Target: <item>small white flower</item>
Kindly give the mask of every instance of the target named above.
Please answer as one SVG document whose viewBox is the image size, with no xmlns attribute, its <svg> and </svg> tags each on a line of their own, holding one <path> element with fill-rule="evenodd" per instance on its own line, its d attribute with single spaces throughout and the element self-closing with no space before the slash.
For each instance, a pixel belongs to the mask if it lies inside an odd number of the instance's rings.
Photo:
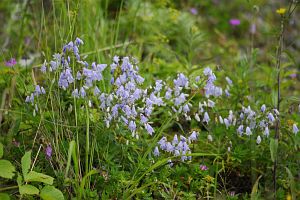
<svg viewBox="0 0 300 200">
<path fill-rule="evenodd" d="M 265 127 L 264 134 L 266 137 L 269 137 L 269 128 L 267 127 Z"/>
<path fill-rule="evenodd" d="M 212 142 L 213 140 L 212 135 L 208 135 L 207 139 L 208 139 L 209 142 Z"/>
<path fill-rule="evenodd" d="M 223 124 L 224 122 L 223 118 L 220 116 L 219 115 L 219 120 L 220 124 Z"/>
<path fill-rule="evenodd" d="M 226 125 L 226 128 L 227 130 L 230 125 L 230 123 L 228 119 L 226 117 L 224 120 L 225 127 Z"/>
<path fill-rule="evenodd" d="M 154 155 L 154 156 L 158 157 L 160 153 L 159 154 L 159 150 L 157 146 L 156 146 L 153 153 Z"/>
<path fill-rule="evenodd" d="M 209 116 L 207 112 L 205 112 L 204 115 L 203 122 L 204 122 L 208 123 L 210 120 Z"/>
<path fill-rule="evenodd" d="M 256 143 L 259 144 L 261 143 L 261 137 L 259 135 L 256 140 Z"/>
<path fill-rule="evenodd" d="M 195 115 L 195 117 L 196 121 L 200 122 L 201 121 L 199 116 L 197 112 Z"/>
<path fill-rule="evenodd" d="M 246 129 L 246 135 L 248 135 L 248 136 L 252 135 L 251 129 L 248 127 Z"/>
<path fill-rule="evenodd" d="M 215 106 L 215 102 L 212 101 L 208 99 L 208 101 L 207 106 L 213 108 Z"/>
</svg>

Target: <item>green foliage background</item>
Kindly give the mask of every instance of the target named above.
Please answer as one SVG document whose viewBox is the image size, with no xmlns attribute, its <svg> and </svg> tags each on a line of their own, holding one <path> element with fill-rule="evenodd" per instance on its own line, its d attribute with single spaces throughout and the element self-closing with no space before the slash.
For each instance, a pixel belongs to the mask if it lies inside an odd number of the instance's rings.
<svg viewBox="0 0 300 200">
<path fill-rule="evenodd" d="M 38 156 L 34 169 L 54 177 L 54 186 L 62 191 L 66 198 L 123 199 L 127 198 L 144 199 L 197 199 L 214 197 L 216 199 L 265 199 L 272 198 L 272 163 L 270 149 L 270 140 L 264 140 L 258 147 L 253 140 L 245 140 L 236 137 L 236 130 L 213 125 L 211 132 L 215 135 L 214 142 L 207 142 L 206 130 L 195 123 L 185 124 L 170 118 L 162 111 L 158 111 L 157 118 L 153 120 L 161 133 L 172 135 L 194 129 L 201 130 L 198 143 L 193 147 L 196 154 L 191 163 L 177 163 L 170 169 L 167 164 L 168 158 L 155 159 L 151 153 L 154 139 L 146 136 L 137 141 L 132 139 L 124 127 L 107 129 L 101 121 L 101 115 L 96 109 L 90 111 L 92 159 L 90 165 L 91 174 L 86 177 L 86 183 L 82 184 L 84 174 L 80 174 L 76 168 L 78 162 L 83 166 L 84 153 L 71 148 L 71 144 L 76 139 L 75 132 L 79 132 L 80 147 L 84 150 L 86 115 L 80 111 L 78 127 L 68 112 L 72 100 L 58 93 L 51 111 L 45 112 L 43 118 L 38 115 L 34 116 L 28 105 L 24 104 L 24 99 L 34 88 L 34 83 L 44 84 L 39 68 L 45 60 L 51 60 L 53 53 L 59 52 L 64 44 L 78 36 L 85 41 L 80 53 L 90 61 L 96 60 L 100 63 L 110 63 L 114 55 L 135 57 L 139 62 L 140 70 L 148 85 L 160 78 L 170 83 L 179 71 L 194 78 L 207 66 L 212 67 L 219 77 L 229 76 L 234 84 L 231 97 L 220 102 L 217 113 L 228 113 L 229 109 L 240 109 L 244 104 L 259 109 L 264 102 L 269 107 L 275 107 L 278 100 L 276 96 L 276 50 L 280 28 L 281 16 L 275 10 L 281 7 L 288 7 L 288 1 L 247 0 L 223 1 L 185 1 L 155 0 L 151 1 L 83 0 L 32 0 L 18 1 L 2 0 L 0 4 L 0 20 L 2 24 L 0 28 L 0 140 L 4 145 L 6 160 L 10 160 L 20 172 L 20 158 L 29 150 Z M 291 125 L 295 122 L 300 122 L 300 116 L 297 111 L 300 100 L 300 56 L 299 12 L 297 8 L 289 20 L 285 33 L 284 50 L 282 57 L 281 84 L 281 108 L 284 118 L 278 150 L 279 166 L 277 182 L 279 199 L 285 199 L 290 195 L 295 199 L 300 198 L 299 153 L 300 137 L 291 137 Z M 16 181 L 0 178 L 0 188 L 16 185 Z M 45 157 L 44 150 L 49 143 L 53 146 L 53 156 L 50 160 Z M 14 57 L 19 62 L 15 68 L 6 67 L 4 62 Z M 234 27 L 228 21 L 233 18 L 240 19 L 241 25 Z M 200 164 L 208 165 L 209 171 L 203 171 L 199 169 Z M 256 33 L 250 33 L 250 26 L 256 24 Z M 199 12 L 195 15 L 190 12 L 191 7 Z M 20 197 L 12 190 L 10 194 L 15 198 Z M 260 176 L 259 185 L 255 191 L 255 183 Z M 218 80 L 220 84 L 225 84 L 225 78 Z M 234 145 L 229 153 L 230 142 Z M 235 191 L 236 195 L 230 195 L 230 191 Z M 39 146 L 43 149 L 38 155 Z M 104 84 L 101 89 L 108 90 Z M 26 195 L 22 198 L 32 198 Z"/>
</svg>

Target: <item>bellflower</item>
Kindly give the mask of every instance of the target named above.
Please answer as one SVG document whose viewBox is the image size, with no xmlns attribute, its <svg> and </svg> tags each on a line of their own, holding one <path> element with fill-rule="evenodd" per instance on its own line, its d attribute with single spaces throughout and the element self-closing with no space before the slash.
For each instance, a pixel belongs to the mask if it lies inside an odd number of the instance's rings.
<svg viewBox="0 0 300 200">
<path fill-rule="evenodd" d="M 154 132 L 154 128 L 153 130 L 152 126 L 147 123 L 146 122 L 145 127 L 146 129 L 149 134 L 152 135 Z"/>
<path fill-rule="evenodd" d="M 246 127 L 246 135 L 248 136 L 252 135 L 251 129 L 248 127 Z"/>
<path fill-rule="evenodd" d="M 158 157 L 160 155 L 158 147 L 156 146 L 153 153 L 154 155 L 154 156 Z"/>
<path fill-rule="evenodd" d="M 172 142 L 172 145 L 174 145 L 178 144 L 178 139 L 177 134 L 175 134 Z"/>
<path fill-rule="evenodd" d="M 267 138 L 269 135 L 269 129 L 266 125 L 264 132 L 264 134 Z"/>
<path fill-rule="evenodd" d="M 293 124 L 293 133 L 296 134 L 300 131 L 299 130 L 296 124 Z"/>
<path fill-rule="evenodd" d="M 207 123 L 208 124 L 210 120 L 209 116 L 207 112 L 206 113 L 205 111 L 204 116 L 202 121 Z"/>
<path fill-rule="evenodd" d="M 259 144 L 261 143 L 261 137 L 259 135 L 256 140 L 256 143 Z"/>
<path fill-rule="evenodd" d="M 192 142 L 197 140 L 198 136 L 199 133 L 195 131 L 194 130 L 190 136 L 189 135 L 189 140 Z"/>
<path fill-rule="evenodd" d="M 264 113 L 266 109 L 266 107 L 264 103 L 261 107 L 261 112 L 263 112 Z"/>
<path fill-rule="evenodd" d="M 268 116 L 268 118 L 271 123 L 275 122 L 275 119 L 272 113 L 268 113 L 267 118 Z"/>
</svg>

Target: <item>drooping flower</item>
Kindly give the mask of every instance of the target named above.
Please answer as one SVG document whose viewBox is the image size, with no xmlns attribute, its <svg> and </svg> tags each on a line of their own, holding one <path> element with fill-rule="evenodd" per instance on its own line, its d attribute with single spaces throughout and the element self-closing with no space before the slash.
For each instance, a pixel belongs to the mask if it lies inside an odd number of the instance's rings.
<svg viewBox="0 0 300 200">
<path fill-rule="evenodd" d="M 189 137 L 189 140 L 192 142 L 197 140 L 198 136 L 199 133 L 195 131 L 193 131 Z"/>
<path fill-rule="evenodd" d="M 86 92 L 84 88 L 82 86 L 80 89 L 80 94 L 81 98 L 84 98 L 86 96 Z"/>
<path fill-rule="evenodd" d="M 178 139 L 177 134 L 175 134 L 172 142 L 172 145 L 174 145 L 178 144 Z"/>
<path fill-rule="evenodd" d="M 75 40 L 75 44 L 79 46 L 79 45 L 83 45 L 84 43 L 81 39 L 77 37 Z"/>
<path fill-rule="evenodd" d="M 266 107 L 264 103 L 261 107 L 261 112 L 263 112 L 264 113 L 266 109 Z"/>
<path fill-rule="evenodd" d="M 293 133 L 296 134 L 300 131 L 299 130 L 296 124 L 293 124 Z"/>
<path fill-rule="evenodd" d="M 208 113 L 206 112 L 205 111 L 204 116 L 202 121 L 208 123 L 209 123 L 210 119 Z"/>
<path fill-rule="evenodd" d="M 252 135 L 251 129 L 248 127 L 246 127 L 246 135 L 248 136 Z"/>
<path fill-rule="evenodd" d="M 47 69 L 46 64 L 45 62 L 41 67 L 40 70 L 42 73 L 46 73 Z"/>
<path fill-rule="evenodd" d="M 160 155 L 158 147 L 156 146 L 153 153 L 154 155 L 154 156 L 158 157 Z"/>
<path fill-rule="evenodd" d="M 225 77 L 226 80 L 229 85 L 232 86 L 233 84 L 232 80 L 228 77 Z"/>
<path fill-rule="evenodd" d="M 230 125 L 230 123 L 228 119 L 226 118 L 224 118 L 224 123 L 226 127 L 227 130 Z"/>
<path fill-rule="evenodd" d="M 159 144 L 161 149 L 164 150 L 166 149 L 166 144 L 167 140 L 166 137 L 162 137 L 158 143 Z"/>
<path fill-rule="evenodd" d="M 211 101 L 213 100 L 208 99 L 207 106 L 213 108 L 215 106 L 215 102 Z"/>
<path fill-rule="evenodd" d="M 242 135 L 244 130 L 243 131 L 244 127 L 243 125 L 240 125 L 237 130 L 237 133 L 238 131 L 239 135 Z"/>
<path fill-rule="evenodd" d="M 200 122 L 201 121 L 198 113 L 196 113 L 195 116 L 196 121 Z"/>
<path fill-rule="evenodd" d="M 219 115 L 219 120 L 220 124 L 224 124 L 224 121 L 222 117 L 220 116 Z"/>
<path fill-rule="evenodd" d="M 267 116 L 269 120 L 272 124 L 275 120 L 275 119 L 272 113 L 268 113 L 268 114 Z"/>
<path fill-rule="evenodd" d="M 152 135 L 154 132 L 154 128 L 153 130 L 152 126 L 147 123 L 146 122 L 145 127 L 146 129 L 149 134 Z"/>
<path fill-rule="evenodd" d="M 259 135 L 256 140 L 256 143 L 259 144 L 261 143 L 261 137 Z"/>
<path fill-rule="evenodd" d="M 269 129 L 266 125 L 264 132 L 264 134 L 267 138 L 269 135 Z"/>
</svg>

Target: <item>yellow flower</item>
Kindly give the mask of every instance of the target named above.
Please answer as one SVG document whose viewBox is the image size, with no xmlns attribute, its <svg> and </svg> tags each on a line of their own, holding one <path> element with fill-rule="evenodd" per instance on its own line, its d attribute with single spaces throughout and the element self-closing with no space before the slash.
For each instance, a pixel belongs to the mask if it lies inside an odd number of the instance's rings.
<svg viewBox="0 0 300 200">
<path fill-rule="evenodd" d="M 292 200 L 292 198 L 290 194 L 288 194 L 286 198 L 286 200 Z"/>
<path fill-rule="evenodd" d="M 288 120 L 287 121 L 288 126 L 292 127 L 295 122 L 296 121 L 294 121 L 290 119 Z"/>
<path fill-rule="evenodd" d="M 281 15 L 285 14 L 286 10 L 285 8 L 280 8 L 276 10 L 276 14 L 277 13 Z"/>
</svg>

